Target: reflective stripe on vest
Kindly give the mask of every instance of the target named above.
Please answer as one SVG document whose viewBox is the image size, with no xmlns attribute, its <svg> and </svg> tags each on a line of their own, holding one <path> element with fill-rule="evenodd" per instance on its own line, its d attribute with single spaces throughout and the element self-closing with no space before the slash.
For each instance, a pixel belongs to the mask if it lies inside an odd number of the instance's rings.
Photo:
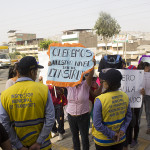
<svg viewBox="0 0 150 150">
<path fill-rule="evenodd" d="M 103 122 L 104 125 L 113 125 L 118 123 L 122 123 L 120 122 L 124 121 L 125 117 L 122 118 L 122 119 L 110 122 Z"/>
<path fill-rule="evenodd" d="M 32 81 L 20 81 L 22 82 L 18 82 L 3 92 L 1 96 L 1 102 L 4 108 L 8 114 L 11 122 L 11 124 L 15 131 L 23 146 L 28 147 L 32 145 L 36 142 L 43 127 L 44 122 L 45 118 L 45 109 L 48 97 L 48 87 L 45 85 Z M 50 135 L 48 135 L 48 136 L 45 140 L 44 144 L 42 145 L 43 149 L 41 150 L 47 150 L 51 148 L 50 139 Z"/>
<path fill-rule="evenodd" d="M 50 144 L 51 146 L 51 144 L 50 140 L 48 140 L 44 142 L 40 148 L 41 149 L 47 148 Z"/>
<path fill-rule="evenodd" d="M 37 125 L 41 123 L 44 123 L 44 118 L 39 118 L 34 120 L 20 121 L 16 121 L 12 122 L 15 127 L 23 127 L 30 126 Z"/>
<path fill-rule="evenodd" d="M 110 143 L 114 143 L 116 141 L 112 140 L 102 140 L 95 137 L 94 138 L 95 140 L 100 143 L 106 143 L 104 144 Z M 126 136 L 125 135 L 120 139 L 123 140 L 124 140 Z"/>
<path fill-rule="evenodd" d="M 96 98 L 100 100 L 102 107 L 102 124 L 111 130 L 115 132 L 117 132 L 119 131 L 121 126 L 125 119 L 125 117 L 127 110 L 129 102 L 129 98 L 128 98 L 127 94 L 121 91 L 112 91 L 114 92 L 110 92 L 103 94 L 102 94 Z M 114 140 L 109 138 L 101 132 L 97 130 L 96 129 L 93 124 L 92 130 L 92 134 L 94 137 L 94 141 L 97 145 L 104 146 L 109 146 L 121 143 L 122 142 L 125 140 L 125 135 L 121 138 L 119 142 L 115 142 Z M 94 118 L 97 119 L 99 118 Z"/>
<path fill-rule="evenodd" d="M 32 131 L 34 132 L 31 132 L 27 134 L 23 137 L 19 140 L 22 141 L 24 140 L 31 135 L 37 133 L 37 131 Z"/>
</svg>

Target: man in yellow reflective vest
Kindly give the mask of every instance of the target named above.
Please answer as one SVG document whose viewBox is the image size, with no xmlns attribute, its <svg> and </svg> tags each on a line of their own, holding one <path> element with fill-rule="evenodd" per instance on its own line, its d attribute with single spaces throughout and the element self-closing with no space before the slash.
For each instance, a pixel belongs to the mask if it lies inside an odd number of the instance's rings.
<svg viewBox="0 0 150 150">
<path fill-rule="evenodd" d="M 9 135 L 12 145 L 18 150 L 50 150 L 51 148 L 50 136 L 50 132 L 52 129 L 55 119 L 54 108 L 52 100 L 47 86 L 40 83 L 35 82 L 37 76 L 37 72 L 38 68 L 43 68 L 43 66 L 38 65 L 35 58 L 31 56 L 26 56 L 20 60 L 18 70 L 20 76 L 17 80 L 15 84 L 3 92 L 1 96 L 0 111 L 0 120 L 7 131 Z"/>
</svg>

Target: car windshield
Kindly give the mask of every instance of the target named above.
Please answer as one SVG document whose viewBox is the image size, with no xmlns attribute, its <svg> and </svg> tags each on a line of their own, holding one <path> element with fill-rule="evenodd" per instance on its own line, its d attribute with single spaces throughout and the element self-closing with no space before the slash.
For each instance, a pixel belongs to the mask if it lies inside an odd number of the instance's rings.
<svg viewBox="0 0 150 150">
<path fill-rule="evenodd" d="M 0 59 L 9 59 L 9 56 L 6 54 L 0 54 Z"/>
</svg>

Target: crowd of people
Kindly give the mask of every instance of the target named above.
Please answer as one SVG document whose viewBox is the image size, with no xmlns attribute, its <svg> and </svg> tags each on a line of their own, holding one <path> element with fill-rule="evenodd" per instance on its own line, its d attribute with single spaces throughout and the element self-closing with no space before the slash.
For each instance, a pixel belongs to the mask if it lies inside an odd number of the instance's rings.
<svg viewBox="0 0 150 150">
<path fill-rule="evenodd" d="M 89 135 L 90 121 L 92 118 L 92 135 L 96 150 L 127 150 L 130 143 L 130 147 L 135 147 L 138 142 L 138 138 L 140 122 L 143 106 L 144 104 L 146 115 L 147 125 L 147 129 L 146 133 L 150 135 L 150 88 L 148 83 L 145 83 L 140 92 L 143 96 L 143 99 L 141 108 L 130 108 L 130 105 L 128 95 L 124 92 L 120 90 L 122 77 L 121 72 L 113 68 L 108 69 L 100 72 L 98 77 L 94 75 L 94 69 L 87 74 L 85 74 L 81 83 L 74 87 L 57 87 L 53 85 L 46 85 L 42 84 L 42 77 L 38 77 L 40 82 L 35 82 L 38 69 L 41 69 L 45 66 L 38 65 L 36 59 L 31 56 L 24 57 L 17 63 L 9 69 L 8 81 L 6 83 L 6 90 L 2 92 L 0 106 L 0 146 L 5 150 L 13 150 L 11 149 L 20 150 L 51 150 L 52 148 L 51 138 L 58 136 L 58 140 L 63 140 L 65 132 L 64 125 L 64 114 L 66 114 L 72 135 L 73 147 L 74 150 L 80 150 L 81 147 L 79 135 L 81 135 L 82 145 L 82 150 L 89 150 Z M 150 72 L 150 64 L 146 62 L 142 62 L 136 67 L 131 65 L 127 68 L 126 67 L 124 62 L 122 69 L 135 69 L 145 70 L 143 72 Z M 95 66 L 95 60 L 93 60 L 94 64 Z M 50 61 L 48 64 L 51 65 Z"/>
</svg>

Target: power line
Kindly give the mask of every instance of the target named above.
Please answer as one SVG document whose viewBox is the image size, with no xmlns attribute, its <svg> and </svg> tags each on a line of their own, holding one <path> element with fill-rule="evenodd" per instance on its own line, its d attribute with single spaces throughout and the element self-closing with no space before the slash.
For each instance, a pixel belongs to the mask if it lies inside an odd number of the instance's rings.
<svg viewBox="0 0 150 150">
<path fill-rule="evenodd" d="M 144 11 L 140 12 L 142 11 L 138 12 L 128 13 L 129 14 L 121 15 L 120 15 L 116 17 L 121 17 L 121 19 L 124 19 L 125 16 L 128 16 L 136 13 L 136 14 L 140 13 L 141 14 L 147 12 L 149 12 L 149 10 L 145 10 L 147 11 Z M 97 14 L 97 11 L 93 13 L 89 13 L 91 12 L 84 14 L 86 15 L 81 15 L 77 16 L 77 18 L 80 17 L 88 16 L 89 18 L 89 15 Z M 53 30 L 55 28 L 62 28 L 65 27 L 66 27 L 66 25 L 62 26 L 61 24 L 61 27 L 60 27 L 60 23 L 58 26 L 53 25 L 55 26 L 50 28 Z M 36 28 L 36 25 L 40 25 L 44 23 L 39 23 L 41 24 L 36 24 L 35 27 L 38 31 L 38 28 Z M 82 23 L 79 23 L 79 25 L 86 25 L 84 21 L 84 24 Z M 71 11 L 67 12 L 69 11 L 64 12 L 64 15 L 66 13 L 70 13 L 72 10 Z M 70 25 L 70 23 L 68 26 L 72 26 L 76 24 L 72 24 Z M 26 27 L 26 25 L 22 25 L 24 26 L 20 26 L 22 27 Z M 89 20 L 88 20 L 85 22 L 89 23 Z M 40 29 L 42 32 L 43 28 L 42 30 L 40 26 Z M 49 20 L 46 22 L 49 23 Z M 88 10 L 88 6 L 87 9 L 85 10 Z M 32 20 L 35 21 L 35 20 L 36 19 Z M 116 0 L 113 1 L 115 2 Z M 74 10 L 76 10 L 75 8 Z M 28 24 L 27 26 L 29 26 Z"/>
<path fill-rule="evenodd" d="M 58 14 L 58 15 L 67 14 L 73 11 L 78 11 L 78 9 L 74 9 L 69 11 L 68 10 L 62 13 L 61 14 L 58 10 L 58 13 L 53 12 L 55 13 L 51 13 L 49 15 L 41 17 L 44 18 L 53 17 Z M 85 7 L 81 9 L 86 10 L 92 8 L 92 6 L 86 7 L 85 5 Z M 56 7 L 49 10 L 52 12 L 52 10 L 56 9 L 57 8 L 62 8 L 62 6 L 58 7 Z M 104 2 L 106 3 L 103 3 L 99 6 L 102 6 L 106 4 L 107 6 L 108 2 Z M 95 5 L 97 6 L 99 3 L 95 4 L 94 2 L 93 5 L 94 3 L 93 7 L 94 9 Z M 115 2 L 120 0 L 113 0 L 110 2 Z M 20 18 L 24 20 L 24 16 L 20 16 Z M 34 18 L 34 20 L 39 19 L 39 17 L 35 17 L 37 18 Z M 71 5 L 75 3 L 70 3 Z M 1 23 L 5 23 L 3 22 L 5 21 L 1 22 Z M 46 13 L 45 10 L 44 13 Z M 17 18 L 19 18 L 18 15 Z M 14 22 L 16 22 L 15 20 Z M 81 6 L 81 3 L 80 4 Z"/>
</svg>

